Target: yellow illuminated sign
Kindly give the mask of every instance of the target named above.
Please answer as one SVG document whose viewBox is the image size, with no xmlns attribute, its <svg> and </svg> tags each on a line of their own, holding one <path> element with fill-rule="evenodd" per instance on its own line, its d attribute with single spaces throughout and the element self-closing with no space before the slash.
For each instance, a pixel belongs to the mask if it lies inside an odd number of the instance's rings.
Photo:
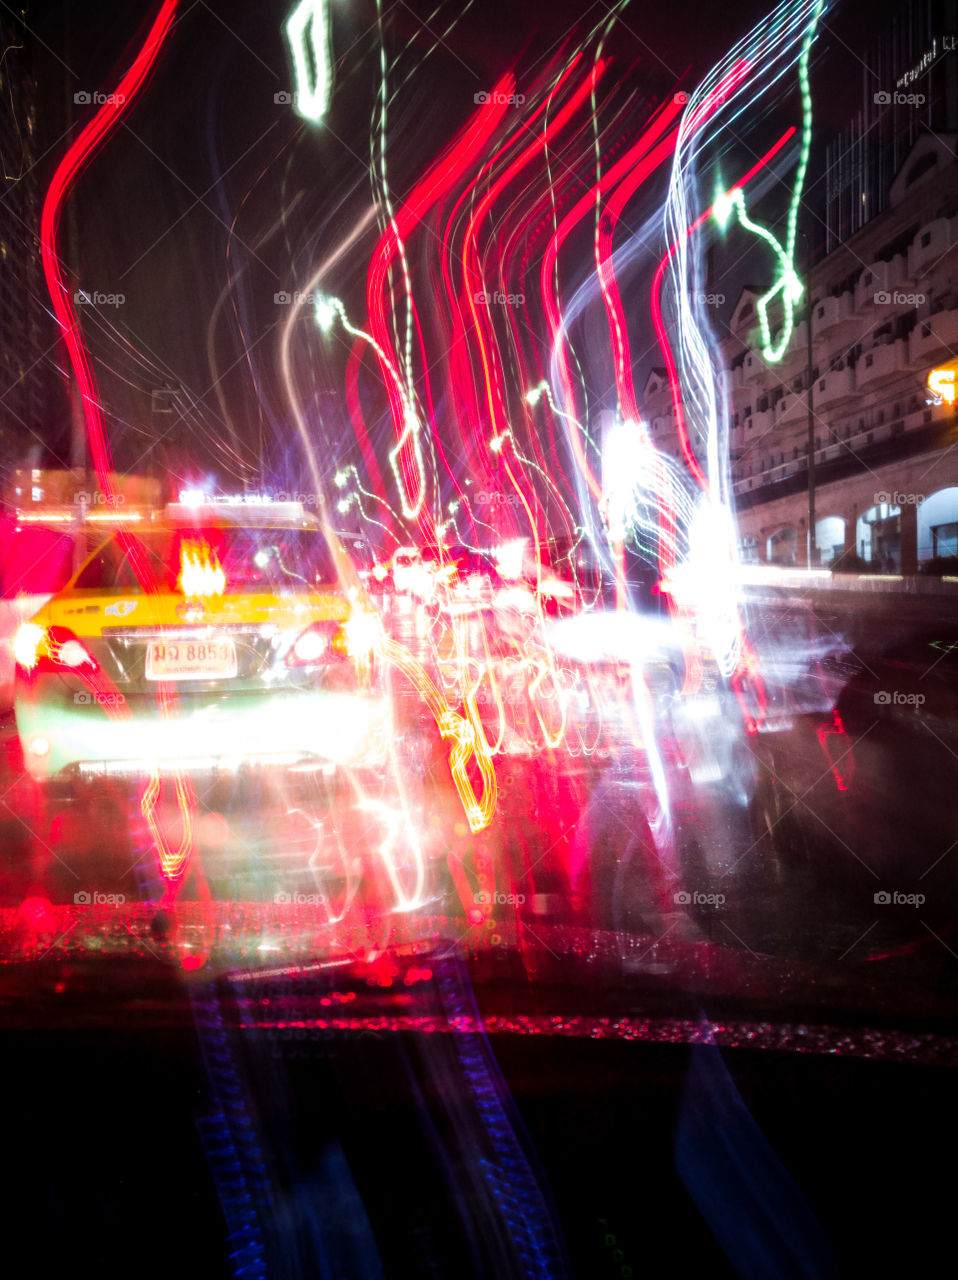
<svg viewBox="0 0 958 1280">
<path fill-rule="evenodd" d="M 946 366 L 932 370 L 928 377 L 928 387 L 939 400 L 949 404 L 954 404 L 956 397 L 956 367 Z"/>
</svg>

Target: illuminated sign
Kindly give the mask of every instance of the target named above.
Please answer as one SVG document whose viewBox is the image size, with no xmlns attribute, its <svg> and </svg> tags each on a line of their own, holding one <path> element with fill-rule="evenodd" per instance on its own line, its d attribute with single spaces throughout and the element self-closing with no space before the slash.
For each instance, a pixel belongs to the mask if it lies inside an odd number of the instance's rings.
<svg viewBox="0 0 958 1280">
<path fill-rule="evenodd" d="M 958 46 L 958 38 L 954 35 L 947 35 L 942 38 L 940 51 L 938 38 L 933 39 L 931 48 L 927 50 L 917 64 L 906 72 L 898 79 L 896 87 L 901 88 L 912 83 L 931 67 L 937 61 L 940 52 L 954 52 Z"/>
<path fill-rule="evenodd" d="M 941 402 L 954 404 L 956 396 L 955 380 L 956 376 L 956 369 L 952 367 L 943 367 L 932 370 L 928 377 L 928 385 L 934 396 Z"/>
</svg>

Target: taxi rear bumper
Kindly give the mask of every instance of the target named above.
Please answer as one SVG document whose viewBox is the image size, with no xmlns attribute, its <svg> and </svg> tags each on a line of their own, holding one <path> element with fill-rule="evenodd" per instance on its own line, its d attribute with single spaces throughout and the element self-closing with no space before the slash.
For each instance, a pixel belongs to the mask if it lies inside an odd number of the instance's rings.
<svg viewBox="0 0 958 1280">
<path fill-rule="evenodd" d="M 148 775 L 154 772 L 204 773 L 233 770 L 247 764 L 285 768 L 300 765 L 359 767 L 380 767 L 386 760 L 392 733 L 389 701 L 385 697 L 326 690 L 299 690 L 294 693 L 265 692 L 216 698 L 181 697 L 167 712 L 152 697 L 104 702 L 77 700 L 77 695 L 45 697 L 35 688 L 17 693 L 15 708 L 26 770 L 38 781 L 73 776 Z"/>
</svg>

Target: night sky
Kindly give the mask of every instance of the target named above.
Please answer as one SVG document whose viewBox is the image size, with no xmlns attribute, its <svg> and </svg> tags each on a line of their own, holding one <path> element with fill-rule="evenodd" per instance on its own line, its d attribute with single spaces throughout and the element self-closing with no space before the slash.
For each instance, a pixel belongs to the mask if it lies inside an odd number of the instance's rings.
<svg viewBox="0 0 958 1280">
<path fill-rule="evenodd" d="M 84 331 L 94 357 L 118 462 L 126 470 L 157 462 L 168 468 L 217 472 L 222 483 L 250 479 L 262 441 L 270 475 L 298 466 L 277 371 L 278 324 L 284 309 L 272 301 L 278 290 L 294 291 L 328 247 L 349 231 L 369 204 L 370 125 L 379 85 L 376 7 L 367 0 L 334 0 L 332 43 L 336 67 L 331 111 L 323 127 L 308 126 L 273 96 L 292 87 L 281 25 L 292 5 L 252 3 L 184 3 L 152 80 L 120 130 L 93 162 L 72 195 L 61 248 L 75 286 L 125 299 Z M 456 22 L 457 9 L 401 2 L 384 8 L 387 48 L 397 60 L 390 83 L 402 85 L 389 119 L 387 156 L 393 194 L 401 197 L 475 110 L 474 97 L 512 68 L 519 89 L 563 49 L 571 48 L 609 12 L 604 4 L 513 4 L 479 0 Z M 99 1 L 34 5 L 28 17 L 39 104 L 39 167 L 45 182 L 91 108 L 73 103 L 76 92 L 109 92 L 131 59 L 156 9 Z M 607 44 L 619 79 L 641 96 L 689 89 L 767 9 L 760 3 L 724 5 L 678 0 L 673 4 L 627 7 Z M 854 0 L 827 14 L 811 72 L 820 145 L 814 156 L 809 190 L 814 198 L 826 138 L 857 104 L 861 90 L 860 50 L 879 29 L 891 7 Z M 362 322 L 365 273 L 375 229 L 335 271 L 335 291 Z M 153 415 L 154 391 L 175 386 L 188 414 Z M 630 217 L 638 224 L 652 213 L 663 183 L 644 188 Z M 334 410 L 340 387 L 330 372 L 316 375 L 315 396 Z M 50 429 L 62 438 L 69 411 L 64 400 L 61 422 Z M 152 442 L 172 427 L 160 450 Z"/>
</svg>

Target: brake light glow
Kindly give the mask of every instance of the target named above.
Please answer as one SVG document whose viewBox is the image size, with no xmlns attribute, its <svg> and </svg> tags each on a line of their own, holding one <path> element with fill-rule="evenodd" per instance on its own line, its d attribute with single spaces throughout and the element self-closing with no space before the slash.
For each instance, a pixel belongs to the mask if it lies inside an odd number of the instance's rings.
<svg viewBox="0 0 958 1280">
<path fill-rule="evenodd" d="M 366 660 L 380 645 L 380 626 L 378 618 L 372 613 L 359 611 L 352 614 L 343 627 L 347 653 L 354 659 Z"/>
<path fill-rule="evenodd" d="M 31 670 L 36 666 L 41 649 L 46 639 L 46 632 L 43 627 L 30 622 L 21 625 L 16 633 L 14 641 L 14 656 L 17 664 L 27 670 Z"/>
<path fill-rule="evenodd" d="M 64 667 L 75 672 L 87 667 L 92 671 L 98 670 L 98 664 L 78 638 L 68 629 L 54 626 L 48 629 L 35 623 L 23 623 L 17 632 L 14 641 L 14 654 L 17 664 L 27 672 L 33 672 L 41 669 L 62 671 Z"/>
<path fill-rule="evenodd" d="M 297 637 L 285 659 L 287 666 L 304 666 L 331 660 L 344 655 L 347 647 L 345 635 L 339 623 L 329 621 L 315 622 Z"/>
</svg>

